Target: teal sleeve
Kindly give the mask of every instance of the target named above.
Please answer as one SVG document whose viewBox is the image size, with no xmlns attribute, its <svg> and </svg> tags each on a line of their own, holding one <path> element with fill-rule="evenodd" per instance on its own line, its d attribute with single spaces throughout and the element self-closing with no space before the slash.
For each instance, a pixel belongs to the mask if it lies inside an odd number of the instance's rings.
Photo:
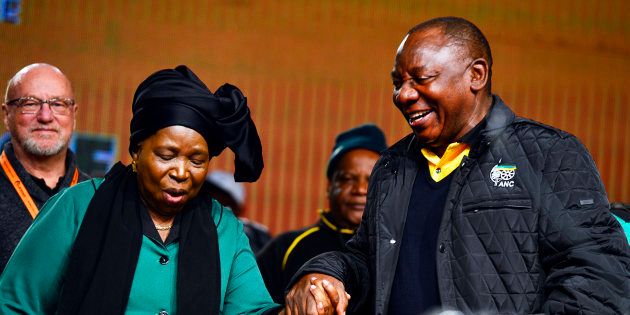
<svg viewBox="0 0 630 315">
<path fill-rule="evenodd" d="M 620 224 L 625 234 L 629 244 L 630 244 L 630 222 L 627 222 L 622 219 L 616 215 L 614 213 L 613 215 L 615 218 Z"/>
<path fill-rule="evenodd" d="M 266 288 L 256 262 L 255 257 L 250 247 L 248 238 L 243 231 L 243 226 L 232 213 L 224 208 L 222 218 L 218 225 L 219 239 L 221 255 L 222 277 L 222 287 L 225 293 L 221 314 L 260 314 L 268 310 L 278 307 L 273 301 Z"/>
<path fill-rule="evenodd" d="M 0 314 L 53 314 L 55 310 L 69 254 L 87 206 L 73 195 L 85 195 L 85 189 L 93 185 L 89 181 L 71 188 L 64 190 L 50 199 L 42 208 L 38 215 L 19 243 L 0 278 Z M 75 187 L 79 190 L 80 194 L 74 194 Z"/>
</svg>

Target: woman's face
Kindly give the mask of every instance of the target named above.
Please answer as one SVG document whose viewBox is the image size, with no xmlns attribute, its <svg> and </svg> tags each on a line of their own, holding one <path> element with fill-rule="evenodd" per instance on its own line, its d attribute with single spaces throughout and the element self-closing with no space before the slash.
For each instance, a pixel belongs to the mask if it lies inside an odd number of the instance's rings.
<svg viewBox="0 0 630 315">
<path fill-rule="evenodd" d="M 150 210 L 162 216 L 173 216 L 180 212 L 186 203 L 196 196 L 205 180 L 210 160 L 207 143 L 201 134 L 192 129 L 181 126 L 171 126 L 159 130 L 141 143 L 137 152 L 131 155 L 136 162 L 137 175 L 140 193 Z"/>
</svg>

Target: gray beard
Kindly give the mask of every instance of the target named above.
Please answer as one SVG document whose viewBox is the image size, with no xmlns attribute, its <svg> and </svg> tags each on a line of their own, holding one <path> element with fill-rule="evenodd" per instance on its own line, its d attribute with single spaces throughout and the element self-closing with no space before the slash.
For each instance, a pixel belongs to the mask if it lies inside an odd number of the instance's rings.
<svg viewBox="0 0 630 315">
<path fill-rule="evenodd" d="M 21 142 L 24 150 L 30 154 L 37 156 L 47 157 L 56 155 L 60 153 L 65 147 L 66 143 L 63 138 L 65 137 L 60 137 L 55 144 L 48 146 L 42 146 L 33 139 L 29 138 L 25 139 L 21 139 L 20 143 Z"/>
</svg>

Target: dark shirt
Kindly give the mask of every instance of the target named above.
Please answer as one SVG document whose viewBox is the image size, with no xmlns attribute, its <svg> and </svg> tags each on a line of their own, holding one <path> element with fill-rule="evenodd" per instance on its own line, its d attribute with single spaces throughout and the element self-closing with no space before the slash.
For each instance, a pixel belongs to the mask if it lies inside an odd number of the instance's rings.
<svg viewBox="0 0 630 315">
<path fill-rule="evenodd" d="M 20 197 L 4 172 L 0 167 L 0 271 L 1 273 L 21 238 L 31 224 L 33 220 Z M 35 180 L 32 175 L 28 173 L 17 159 L 11 142 L 6 142 L 3 149 L 11 165 L 29 193 L 38 208 L 41 208 L 46 201 L 61 189 L 69 186 L 73 177 L 76 163 L 74 154 L 69 150 L 67 151 L 66 162 L 66 173 L 63 177 L 59 179 L 57 186 L 53 190 L 46 186 L 42 179 Z M 79 181 L 83 181 L 90 178 L 87 174 L 79 171 Z"/>
<path fill-rule="evenodd" d="M 239 220 L 243 225 L 243 229 L 249 240 L 250 246 L 255 255 L 262 250 L 267 243 L 271 241 L 271 236 L 265 226 L 256 222 L 243 218 L 239 218 Z"/>
<path fill-rule="evenodd" d="M 57 193 L 62 187 L 63 179 L 65 177 L 59 177 L 57 184 L 53 189 L 48 186 L 43 178 L 39 178 L 32 175 L 30 175 L 30 176 L 34 183 L 38 185 L 42 190 L 42 191 L 46 192 L 49 196 L 50 197 Z"/>
<path fill-rule="evenodd" d="M 421 167 L 419 173 L 414 182 L 413 190 L 407 213 L 407 217 L 402 240 L 400 252 L 390 297 L 389 314 L 421 314 L 428 310 L 441 304 L 439 294 L 437 277 L 436 254 L 438 249 L 437 240 L 445 202 L 452 179 L 452 174 L 436 183 L 431 177 L 427 167 Z M 426 164 L 426 160 L 422 161 Z"/>
<path fill-rule="evenodd" d="M 421 314 L 441 305 L 438 286 L 436 260 L 438 252 L 442 250 L 437 243 L 443 212 L 453 176 L 455 172 L 438 182 L 433 181 L 429 173 L 428 162 L 422 155 L 418 160 L 419 166 L 419 172 L 415 179 L 404 228 L 400 252 L 390 295 L 389 314 Z M 480 133 L 487 123 L 485 118 L 461 138 L 457 142 L 467 143 L 471 148 L 476 145 L 480 139 Z"/>
<path fill-rule="evenodd" d="M 151 218 L 147 208 L 143 203 L 140 204 L 141 210 L 142 228 L 143 234 L 153 240 L 158 244 L 167 245 L 177 241 L 179 237 L 180 219 L 181 215 L 177 215 L 174 220 L 173 224 L 169 231 L 169 235 L 167 236 L 166 240 L 162 241 L 161 237 L 158 232 L 152 219 Z"/>
<path fill-rule="evenodd" d="M 315 224 L 299 230 L 287 232 L 280 235 L 275 238 L 257 254 L 257 262 L 267 288 L 274 301 L 283 305 L 286 287 L 293 276 L 305 262 L 320 254 L 331 251 L 336 251 L 345 249 L 345 244 L 354 234 L 339 230 L 328 215 L 322 215 L 321 219 Z"/>
</svg>

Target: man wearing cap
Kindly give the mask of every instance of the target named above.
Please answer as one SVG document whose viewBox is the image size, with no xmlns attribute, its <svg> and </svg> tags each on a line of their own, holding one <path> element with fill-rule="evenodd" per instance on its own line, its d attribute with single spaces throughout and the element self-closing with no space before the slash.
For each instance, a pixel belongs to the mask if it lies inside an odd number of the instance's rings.
<svg viewBox="0 0 630 315">
<path fill-rule="evenodd" d="M 325 252 L 340 250 L 344 248 L 346 243 L 353 235 L 361 220 L 366 201 L 368 181 L 373 167 L 380 156 L 380 152 L 386 148 L 385 136 L 379 128 L 371 124 L 367 124 L 346 131 L 338 135 L 331 155 L 329 159 L 326 175 L 328 179 L 327 193 L 330 209 L 319 211 L 320 219 L 314 224 L 299 230 L 288 232 L 280 235 L 273 240 L 257 255 L 257 261 L 267 287 L 275 302 L 284 303 L 284 290 L 289 281 L 296 271 L 307 261 L 313 257 Z"/>
<path fill-rule="evenodd" d="M 32 223 L 40 208 L 49 198 L 60 190 L 90 177 L 77 169 L 73 153 L 67 148 L 74 128 L 77 106 L 74 102 L 71 84 L 64 74 L 56 67 L 40 63 L 27 66 L 19 71 L 9 80 L 2 106 L 4 114 L 4 123 L 10 134 L 10 141 L 3 146 L 0 158 L 2 168 L 0 178 L 0 274 L 4 269 L 6 263 L 23 235 Z"/>
<path fill-rule="evenodd" d="M 254 253 L 258 252 L 272 239 L 266 226 L 243 217 L 245 208 L 245 188 L 243 184 L 234 180 L 234 176 L 228 172 L 220 170 L 216 170 L 209 173 L 206 179 L 210 193 L 214 199 L 218 201 L 223 205 L 230 208 L 234 214 L 243 225 L 243 229 L 249 240 L 250 246 Z"/>
</svg>

